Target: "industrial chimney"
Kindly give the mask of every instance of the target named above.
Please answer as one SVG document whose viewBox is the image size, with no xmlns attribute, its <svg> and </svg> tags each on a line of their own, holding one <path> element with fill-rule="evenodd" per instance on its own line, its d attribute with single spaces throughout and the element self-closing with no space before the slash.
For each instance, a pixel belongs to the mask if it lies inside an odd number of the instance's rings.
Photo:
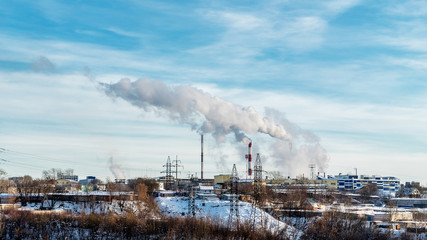
<svg viewBox="0 0 427 240">
<path fill-rule="evenodd" d="M 248 176 L 251 177 L 252 175 L 252 142 L 250 142 L 248 146 L 248 153 L 247 157 L 248 161 Z"/>
<path fill-rule="evenodd" d="M 203 133 L 201 136 L 201 181 L 203 181 L 203 154 L 204 156 L 203 151 Z"/>
</svg>

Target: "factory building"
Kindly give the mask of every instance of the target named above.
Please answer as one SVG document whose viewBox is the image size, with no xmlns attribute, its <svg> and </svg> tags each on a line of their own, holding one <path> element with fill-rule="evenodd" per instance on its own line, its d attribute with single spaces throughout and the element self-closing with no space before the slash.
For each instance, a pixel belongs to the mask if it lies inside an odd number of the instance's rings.
<svg viewBox="0 0 427 240">
<path fill-rule="evenodd" d="M 280 182 L 280 187 L 297 186 L 303 186 L 309 188 L 316 188 L 321 189 L 319 188 L 330 190 L 337 190 L 338 181 L 335 179 L 285 179 Z"/>
<path fill-rule="evenodd" d="M 64 179 L 69 180 L 78 181 L 78 175 L 68 174 L 63 174 L 61 173 L 57 175 L 57 179 Z"/>
</svg>

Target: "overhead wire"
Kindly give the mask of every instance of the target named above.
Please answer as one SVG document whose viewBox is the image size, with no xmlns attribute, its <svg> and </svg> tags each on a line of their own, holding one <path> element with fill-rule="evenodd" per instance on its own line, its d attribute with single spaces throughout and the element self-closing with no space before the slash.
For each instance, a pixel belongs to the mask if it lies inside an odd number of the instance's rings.
<svg viewBox="0 0 427 240">
<path fill-rule="evenodd" d="M 0 148 L 0 153 L 7 153 L 7 152 L 16 154 L 29 157 L 35 159 L 41 160 L 58 163 L 64 165 L 64 163 L 68 163 L 67 165 L 71 168 L 72 168 L 73 161 L 68 161 L 64 162 L 64 160 L 57 160 L 50 158 L 43 157 L 32 154 L 8 149 L 4 148 Z M 15 160 L 17 159 L 12 160 L 8 159 L 0 158 L 0 160 L 6 164 L 16 167 L 20 167 L 29 169 L 46 170 L 47 170 L 53 167 L 49 167 L 37 166 L 27 162 L 23 162 L 22 160 Z M 84 171 L 78 171 L 82 173 L 85 175 L 93 175 L 93 173 L 89 173 Z M 84 164 L 74 161 L 74 164 Z M 95 167 L 100 167 L 100 165 L 91 165 Z M 88 164 L 85 163 L 86 167 Z M 106 168 L 108 168 L 107 165 Z"/>
<path fill-rule="evenodd" d="M 9 148 L 0 147 L 0 153 L 7 153 L 14 154 L 27 157 L 30 159 L 36 159 L 42 161 L 50 162 L 68 166 L 71 168 L 77 164 L 87 166 L 94 167 L 98 168 L 103 167 L 109 170 L 109 166 L 103 166 L 99 164 L 93 164 L 86 162 L 83 163 L 78 161 L 53 159 L 49 157 L 45 157 L 25 152 L 8 149 Z M 9 158 L 5 159 L 3 156 L 0 160 L 5 164 L 16 167 L 21 167 L 29 169 L 42 170 L 48 170 L 55 167 L 50 166 L 46 167 L 38 165 L 34 165 L 26 161 Z M 158 169 L 148 168 L 123 167 L 122 167 L 121 165 L 120 169 L 127 171 L 146 173 L 151 172 L 150 173 L 159 173 L 163 170 Z M 94 174 L 84 171 L 78 170 L 78 172 L 88 176 Z M 204 170 L 204 172 L 209 174 L 212 173 L 216 173 L 219 171 L 214 171 Z M 209 152 L 207 157 L 211 158 L 213 154 Z"/>
<path fill-rule="evenodd" d="M 4 164 L 13 165 L 11 166 L 20 167 L 33 169 L 37 168 L 38 169 L 43 169 L 42 167 L 29 164 L 15 162 L 2 158 L 0 158 L 0 161 L 4 162 Z"/>
<path fill-rule="evenodd" d="M 82 163 L 77 161 L 63 160 L 54 159 L 52 158 L 39 156 L 34 154 L 17 151 L 4 148 L 0 148 L 0 150 L 3 150 L 3 152 L 8 152 L 16 154 L 30 157 L 35 158 L 40 160 L 45 161 L 53 162 L 62 164 L 67 163 L 71 163 L 82 164 Z M 87 162 L 84 163 L 86 166 L 89 165 L 96 167 L 100 167 L 99 166 L 98 164 L 88 164 Z"/>
<path fill-rule="evenodd" d="M 60 160 L 47 157 L 44 157 L 29 153 L 13 150 L 5 148 L 0 148 L 0 153 L 10 153 L 28 157 L 34 159 L 51 162 L 58 163 L 62 165 L 66 164 L 70 166 L 77 164 L 84 164 L 84 166 L 90 166 L 98 168 L 103 167 L 98 164 L 90 164 L 86 162 L 84 163 L 76 161 L 64 160 Z M 14 160 L 8 160 L 0 157 L 0 161 L 2 161 L 6 164 L 16 167 L 23 167 L 29 169 L 48 170 L 53 167 L 48 167 L 36 166 L 25 162 Z M 154 169 L 148 168 L 120 167 L 120 169 L 125 170 L 138 172 L 156 172 L 160 173 L 161 170 Z M 84 171 L 78 170 L 79 173 L 83 173 L 85 175 L 93 175 L 93 172 L 89 173 Z M 109 166 L 103 166 L 107 169 L 109 169 Z"/>
</svg>

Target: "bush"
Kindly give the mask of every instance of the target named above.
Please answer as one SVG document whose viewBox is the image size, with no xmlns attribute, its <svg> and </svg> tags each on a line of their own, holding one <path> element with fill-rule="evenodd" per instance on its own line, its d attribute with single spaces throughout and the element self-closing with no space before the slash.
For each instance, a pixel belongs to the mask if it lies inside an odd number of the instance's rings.
<svg viewBox="0 0 427 240">
<path fill-rule="evenodd" d="M 368 239 L 388 239 L 386 235 L 382 233 L 377 229 L 367 226 L 365 221 L 362 219 L 348 214 L 337 212 L 326 212 L 324 216 L 314 221 L 308 228 L 301 239 L 312 240 L 328 239 L 332 240 L 345 239 L 351 240 Z"/>
</svg>

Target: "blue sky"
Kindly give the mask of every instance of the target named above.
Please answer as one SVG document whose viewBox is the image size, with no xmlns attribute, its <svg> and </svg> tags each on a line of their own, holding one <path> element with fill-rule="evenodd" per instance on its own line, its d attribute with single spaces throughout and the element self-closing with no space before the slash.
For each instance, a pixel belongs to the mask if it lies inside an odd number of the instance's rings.
<svg viewBox="0 0 427 240">
<path fill-rule="evenodd" d="M 128 177 L 157 176 L 168 156 L 178 155 L 184 166 L 182 176 L 198 171 L 200 151 L 198 134 L 185 126 L 152 112 L 145 112 L 120 99 L 112 99 L 99 90 L 94 82 L 115 83 L 124 77 L 134 81 L 140 78 L 157 79 L 168 85 L 190 85 L 243 107 L 252 106 L 262 115 L 267 106 L 284 113 L 289 121 L 317 135 L 330 158 L 326 172 L 332 174 L 353 172 L 356 167 L 360 174 L 394 175 L 404 180 L 427 182 L 423 169 L 427 168 L 427 107 L 426 91 L 427 55 L 427 4 L 422 1 L 336 1 L 243 1 L 236 3 L 225 1 L 115 1 L 107 4 L 103 1 L 14 1 L 0 4 L 0 147 L 8 150 L 0 152 L 2 167 L 10 176 L 29 174 L 39 177 L 42 170 L 53 167 L 72 168 L 82 177 L 89 175 L 114 178 L 109 169 L 111 156 Z M 242 144 L 229 141 L 219 145 L 209 135 L 206 139 L 207 176 L 230 171 L 234 162 L 243 171 Z M 257 149 L 265 161 L 264 168 L 282 171 L 283 175 L 308 174 L 309 168 L 302 165 L 290 171 L 291 166 L 274 164 L 268 145 L 259 143 Z M 271 140 L 258 134 L 249 136 L 264 143 Z"/>
</svg>

